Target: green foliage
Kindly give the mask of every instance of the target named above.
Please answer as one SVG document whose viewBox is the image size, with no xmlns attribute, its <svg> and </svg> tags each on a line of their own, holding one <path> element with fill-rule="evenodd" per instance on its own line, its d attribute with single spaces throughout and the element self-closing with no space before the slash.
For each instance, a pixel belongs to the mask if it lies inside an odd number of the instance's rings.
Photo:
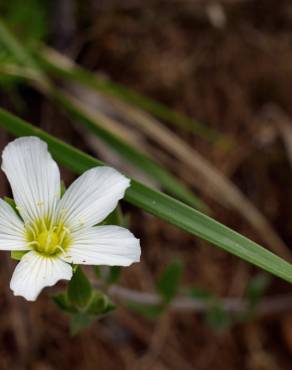
<svg viewBox="0 0 292 370">
<path fill-rule="evenodd" d="M 213 219 L 178 201 L 171 197 L 150 188 L 132 179 L 131 186 L 127 191 L 124 198 L 130 203 L 135 205 L 154 215 L 190 233 L 208 241 L 229 252 L 289 282 L 292 282 L 292 271 L 291 264 L 254 242 L 227 227 Z M 45 132 L 0 108 L 0 126 L 4 128 L 11 133 L 18 136 L 22 136 L 33 135 L 38 136 L 47 142 L 50 150 L 55 159 L 71 170 L 79 174 L 93 167 L 103 165 L 102 162 L 63 142 L 51 136 Z"/>
<path fill-rule="evenodd" d="M 4 196 L 4 201 L 10 205 L 14 210 L 15 212 L 19 214 L 18 210 L 17 209 L 16 203 L 15 203 L 14 199 L 6 196 Z"/>
<path fill-rule="evenodd" d="M 215 130 L 182 114 L 171 109 L 165 105 L 138 92 L 130 89 L 123 85 L 102 77 L 94 75 L 79 66 L 70 64 L 69 69 L 64 65 L 54 63 L 49 59 L 42 55 L 37 55 L 42 65 L 42 67 L 52 74 L 69 80 L 70 81 L 77 81 L 82 84 L 95 90 L 129 104 L 152 114 L 160 119 L 188 132 L 193 133 L 213 143 L 218 143 L 223 147 L 230 150 L 231 144 L 230 140 L 228 140 Z"/>
<path fill-rule="evenodd" d="M 99 122 L 100 118 L 98 120 L 87 113 L 86 109 L 83 109 L 81 105 L 73 101 L 61 92 L 56 90 L 51 89 L 50 94 L 60 106 L 70 114 L 72 118 L 85 126 L 89 130 L 90 130 L 108 145 L 120 155 L 139 169 L 145 172 L 149 176 L 162 185 L 164 189 L 183 201 L 203 211 L 207 212 L 208 208 L 207 205 L 196 196 L 186 187 L 163 167 L 147 155 L 129 144 L 118 136 L 105 128 L 103 124 Z"/>
<path fill-rule="evenodd" d="M 162 193 L 156 191 L 132 179 L 131 186 L 127 191 L 125 197 L 127 201 L 169 222 L 194 235 L 196 235 L 239 257 L 280 277 L 292 283 L 292 271 L 291 264 L 270 252 L 264 248 L 209 217 Z M 90 168 L 95 166 L 102 165 L 103 163 L 60 141 L 31 125 L 1 109 L 0 110 L 0 125 L 10 132 L 18 136 L 33 135 L 39 136 L 43 139 L 48 142 L 50 150 L 56 159 L 72 170 L 81 173 Z M 13 54 L 20 63 L 31 67 L 37 75 L 37 79 L 44 87 L 49 88 L 51 96 L 57 101 L 62 102 L 62 106 L 84 120 L 90 122 L 74 104 L 56 90 L 52 91 L 50 85 L 39 67 L 22 46 L 7 29 L 4 24 L 0 20 L 0 39 Z"/>
<path fill-rule="evenodd" d="M 27 252 L 28 251 L 11 251 L 10 254 L 12 259 L 19 261 Z"/>
<path fill-rule="evenodd" d="M 202 210 L 207 211 L 208 207 L 185 186 L 164 168 L 157 163 L 151 158 L 110 131 L 103 127 L 103 123 L 99 122 L 102 118 L 96 119 L 91 117 L 85 110 L 80 108 L 80 105 L 74 104 L 67 96 L 56 89 L 51 85 L 28 49 L 23 47 L 16 37 L 9 30 L 4 23 L 0 21 L 0 39 L 6 50 L 9 50 L 10 54 L 14 56 L 16 65 L 20 64 L 32 69 L 38 81 L 45 89 L 51 97 L 71 114 L 73 118 L 77 120 L 91 130 L 114 150 L 118 152 L 123 157 L 160 183 L 165 189 L 185 202 Z"/>
<path fill-rule="evenodd" d="M 94 291 L 91 298 L 90 303 L 87 308 L 87 313 L 94 315 L 104 315 L 114 310 L 116 307 L 111 301 L 107 295 L 100 291 Z"/>
<path fill-rule="evenodd" d="M 57 294 L 52 297 L 56 305 L 63 311 L 67 313 L 77 313 L 78 311 L 78 310 L 70 301 L 68 297 L 68 292 L 66 291 L 67 292 L 62 292 Z"/>
<path fill-rule="evenodd" d="M 123 226 L 123 216 L 119 204 L 102 222 L 100 225 L 114 225 Z"/>
<path fill-rule="evenodd" d="M 20 39 L 23 44 L 28 48 L 34 48 L 36 44 L 45 39 L 48 32 L 48 2 L 45 0 L 27 0 L 24 2 L 21 0 L 10 0 L 1 2 L 0 7 L 0 12 L 6 23 L 9 27 Z"/>
<path fill-rule="evenodd" d="M 219 301 L 214 301 L 210 306 L 209 310 L 207 311 L 205 319 L 206 319 L 206 323 L 214 330 L 217 331 L 221 331 L 226 329 L 231 326 L 232 322 L 233 322 L 231 316 L 224 308 L 222 304 L 221 305 Z"/>
<path fill-rule="evenodd" d="M 61 198 L 63 196 L 66 190 L 66 188 L 65 184 L 63 180 L 61 180 L 61 187 L 60 192 Z"/>
<path fill-rule="evenodd" d="M 101 222 L 100 225 L 116 225 L 121 226 L 127 228 L 129 225 L 129 214 L 125 214 L 122 212 L 120 204 L 118 204 L 118 205 L 114 210 L 114 211 L 107 216 L 106 219 Z"/>
<path fill-rule="evenodd" d="M 93 267 L 95 274 L 95 275 L 97 279 L 101 279 L 102 277 L 101 269 L 100 266 L 95 266 Z"/>
<path fill-rule="evenodd" d="M 75 306 L 79 308 L 83 308 L 87 306 L 92 296 L 92 288 L 90 283 L 86 275 L 85 275 L 80 267 L 78 267 L 74 273 L 72 278 L 69 283 L 68 288 L 68 297 L 70 302 Z"/>
<path fill-rule="evenodd" d="M 189 289 L 188 294 L 191 298 L 196 299 L 202 300 L 203 301 L 207 301 L 212 299 L 213 297 L 213 295 L 208 291 L 204 289 L 196 287 L 193 287 Z"/>
<path fill-rule="evenodd" d="M 127 307 L 131 310 L 148 319 L 153 320 L 157 319 L 163 312 L 165 310 L 165 306 L 160 304 L 156 305 L 146 305 L 141 303 L 133 302 L 127 302 Z"/>
<path fill-rule="evenodd" d="M 247 287 L 245 295 L 249 302 L 251 307 L 255 307 L 258 304 L 262 297 L 265 291 L 269 285 L 271 280 L 269 276 L 265 274 L 261 273 L 259 273 L 251 279 Z"/>
<path fill-rule="evenodd" d="M 96 318 L 93 316 L 89 315 L 85 313 L 77 313 L 72 315 L 71 314 L 70 323 L 70 334 L 73 336 L 77 335 L 81 331 L 89 326 L 94 322 Z"/>
<path fill-rule="evenodd" d="M 181 261 L 175 260 L 165 268 L 158 280 L 157 285 L 157 290 L 163 299 L 163 301 L 167 304 L 171 302 L 178 292 L 182 274 L 183 269 L 183 265 Z"/>
<path fill-rule="evenodd" d="M 108 272 L 107 276 L 106 281 L 108 285 L 116 283 L 119 279 L 121 275 L 122 270 L 120 266 L 110 266 Z"/>
<path fill-rule="evenodd" d="M 122 269 L 120 266 L 94 266 L 95 275 L 98 280 L 102 281 L 103 285 L 106 287 L 110 286 L 109 285 L 117 283 L 121 275 Z"/>
<path fill-rule="evenodd" d="M 64 312 L 70 315 L 70 332 L 74 335 L 84 328 L 91 324 L 95 320 L 107 314 L 115 309 L 115 305 L 111 301 L 107 295 L 102 292 L 97 290 L 93 290 L 91 284 L 86 276 L 82 271 L 80 267 L 77 267 L 71 280 L 68 285 L 67 291 L 60 293 L 52 297 L 56 305 Z"/>
</svg>

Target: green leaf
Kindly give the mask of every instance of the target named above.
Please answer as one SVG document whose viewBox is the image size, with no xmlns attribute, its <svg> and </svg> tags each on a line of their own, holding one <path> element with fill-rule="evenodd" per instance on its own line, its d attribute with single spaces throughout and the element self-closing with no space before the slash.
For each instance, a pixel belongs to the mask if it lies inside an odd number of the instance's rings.
<svg viewBox="0 0 292 370">
<path fill-rule="evenodd" d="M 268 286 L 270 283 L 270 278 L 268 275 L 260 273 L 253 277 L 250 281 L 247 287 L 245 295 L 249 302 L 251 307 L 253 307 L 259 302 Z"/>
<path fill-rule="evenodd" d="M 96 318 L 93 316 L 89 315 L 85 313 L 79 313 L 81 312 L 74 314 L 71 316 L 70 325 L 70 334 L 73 336 L 77 335 L 80 331 L 89 326 L 94 322 Z"/>
<path fill-rule="evenodd" d="M 75 306 L 79 308 L 85 308 L 88 304 L 92 296 L 92 288 L 90 283 L 88 279 L 80 267 L 78 267 L 73 275 L 73 276 L 69 283 L 68 288 L 68 297 L 70 302 Z"/>
<path fill-rule="evenodd" d="M 182 274 L 183 269 L 183 265 L 181 261 L 177 260 L 168 265 L 162 273 L 157 283 L 157 290 L 160 294 L 165 302 L 166 303 L 170 303 L 173 298 L 177 295 Z"/>
<path fill-rule="evenodd" d="M 66 188 L 65 184 L 63 180 L 61 180 L 61 189 L 60 193 L 61 197 L 63 196 L 66 190 Z"/>
<path fill-rule="evenodd" d="M 68 297 L 68 296 L 67 292 L 62 292 L 53 296 L 52 298 L 55 304 L 63 311 L 67 313 L 77 313 L 78 311 L 78 309 L 77 308 L 73 306 Z"/>
<path fill-rule="evenodd" d="M 86 312 L 93 315 L 103 315 L 108 313 L 114 310 L 116 307 L 111 301 L 107 295 L 100 291 L 94 291 L 89 305 L 88 306 Z"/>
<path fill-rule="evenodd" d="M 133 302 L 127 302 L 127 307 L 131 310 L 139 314 L 148 319 L 152 320 L 156 319 L 162 314 L 165 309 L 165 305 L 146 305 L 141 303 Z"/>
<path fill-rule="evenodd" d="M 86 306 L 82 306 L 76 302 L 72 302 L 72 300 L 69 296 L 68 292 L 62 292 L 58 294 L 53 296 L 53 300 L 58 306 L 61 310 L 69 314 L 76 313 L 80 313 L 96 317 L 98 316 L 102 316 L 114 310 L 116 307 L 111 301 L 107 295 L 100 291 L 93 291 L 88 302 L 87 302 Z"/>
<path fill-rule="evenodd" d="M 15 199 L 9 198 L 11 197 L 4 196 L 4 201 L 10 205 L 18 216 L 22 219 L 18 209 L 17 210 L 17 206 L 14 200 Z"/>
<path fill-rule="evenodd" d="M 125 199 L 130 203 L 190 233 L 208 241 L 229 252 L 289 282 L 292 282 L 292 271 L 291 264 L 259 245 L 211 218 L 175 199 L 160 192 L 154 190 L 132 179 L 130 188 L 126 191 Z M 92 167 L 103 165 L 102 162 L 57 139 L 17 117 L 0 108 L 0 125 L 9 132 L 18 136 L 24 136 L 33 135 L 38 136 L 47 142 L 50 150 L 55 159 L 71 170 L 80 174 Z"/>
<path fill-rule="evenodd" d="M 12 251 L 10 252 L 11 254 L 11 258 L 15 260 L 19 260 L 17 261 L 21 260 L 21 258 L 29 251 Z"/>
<path fill-rule="evenodd" d="M 106 280 L 106 283 L 110 285 L 116 283 L 119 279 L 121 275 L 122 269 L 120 266 L 110 266 L 108 272 Z"/>
<path fill-rule="evenodd" d="M 14 210 L 20 218 L 21 218 L 20 214 L 18 210 L 15 202 L 14 199 L 10 198 L 11 197 L 4 196 L 4 201 L 10 205 Z"/>
<path fill-rule="evenodd" d="M 213 329 L 217 331 L 221 331 L 228 328 L 232 323 L 232 320 L 230 315 L 218 301 L 217 303 L 213 304 L 210 308 L 206 315 L 206 321 L 209 326 Z"/>
<path fill-rule="evenodd" d="M 102 278 L 102 274 L 101 271 L 100 266 L 95 266 L 93 267 L 94 269 L 95 275 L 97 279 L 101 279 Z"/>
<path fill-rule="evenodd" d="M 13 0 L 11 1 L 5 1 L 0 3 L 0 13 L 5 20 L 5 23 L 9 25 L 12 30 L 21 38 L 21 43 L 27 48 L 33 47 L 41 40 L 43 40 L 47 33 L 49 24 L 48 22 L 49 8 L 47 1 L 31 0 L 26 0 L 24 7 L 22 0 Z"/>
<path fill-rule="evenodd" d="M 28 67 L 28 66 L 34 68 L 37 74 L 41 73 L 35 62 L 28 51 L 28 50 L 23 47 L 9 30 L 6 26 L 4 22 L 0 19 L 0 39 L 2 47 L 4 46 L 16 59 L 18 63 Z"/>
<path fill-rule="evenodd" d="M 165 169 L 145 154 L 129 144 L 118 136 L 113 134 L 100 123 L 101 118 L 92 117 L 77 100 L 64 94 L 60 91 L 59 91 L 50 88 L 49 93 L 61 107 L 66 109 L 73 118 L 90 130 L 113 149 L 128 161 L 144 172 L 164 187 L 166 191 L 193 206 L 203 211 L 207 211 L 208 209 L 207 205 L 197 197 L 193 193 L 171 174 Z"/>
<path fill-rule="evenodd" d="M 204 289 L 199 288 L 195 287 L 191 287 L 193 288 L 190 288 L 188 294 L 191 298 L 206 301 L 212 300 L 214 297 L 211 293 Z"/>
<path fill-rule="evenodd" d="M 71 60 L 60 54 L 47 48 L 42 50 L 42 52 L 37 54 L 38 58 L 43 68 L 48 72 L 55 75 L 72 81 L 76 81 L 99 92 L 130 104 L 150 113 L 162 120 L 172 124 L 189 132 L 192 132 L 211 142 L 220 142 L 229 146 L 230 144 L 222 135 L 215 130 L 184 115 L 169 108 L 165 105 L 144 95 L 103 77 L 101 77 L 87 71 L 76 64 Z"/>
<path fill-rule="evenodd" d="M 4 196 L 4 201 L 8 203 L 15 211 L 16 209 L 16 204 L 14 200 L 15 199 L 9 198 L 11 197 Z"/>
<path fill-rule="evenodd" d="M 82 106 L 78 100 L 75 101 L 53 87 L 30 54 L 13 35 L 0 19 L 0 40 L 9 51 L 14 55 L 18 62 L 32 69 L 40 86 L 42 91 L 46 93 L 64 108 L 76 119 L 99 137 L 118 153 L 157 181 L 170 193 L 189 204 L 203 211 L 208 211 L 207 205 L 197 197 L 183 184 L 170 173 L 152 159 L 138 149 L 130 145 L 120 137 L 110 132 L 102 123 L 100 118 L 93 118 Z M 27 78 L 30 82 L 31 77 Z"/>
<path fill-rule="evenodd" d="M 119 204 L 114 210 L 114 211 L 109 214 L 100 224 L 101 225 L 115 225 L 122 226 L 123 223 L 122 218 L 123 218 L 121 210 Z"/>
<path fill-rule="evenodd" d="M 189 204 L 203 211 L 207 212 L 208 208 L 206 204 L 193 194 L 188 188 L 165 169 L 157 163 L 150 157 L 138 149 L 128 143 L 118 136 L 112 133 L 107 128 L 106 122 L 102 122 L 101 114 L 99 117 L 93 117 L 83 107 L 78 100 L 74 101 L 72 97 L 70 98 L 60 91 L 53 87 L 30 53 L 20 43 L 0 19 L 0 40 L 14 56 L 18 63 L 22 64 L 32 69 L 42 92 L 46 92 L 51 97 L 70 113 L 73 117 L 88 128 L 113 149 L 130 162 L 158 182 L 170 193 Z M 31 76 L 27 79 L 31 81 Z"/>
</svg>

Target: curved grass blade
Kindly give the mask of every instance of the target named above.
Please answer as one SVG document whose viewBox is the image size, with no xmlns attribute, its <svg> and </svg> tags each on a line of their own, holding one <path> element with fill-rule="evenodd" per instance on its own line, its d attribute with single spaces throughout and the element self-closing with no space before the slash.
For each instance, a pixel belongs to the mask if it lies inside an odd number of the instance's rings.
<svg viewBox="0 0 292 370">
<path fill-rule="evenodd" d="M 290 260 L 292 255 L 283 241 L 266 218 L 233 183 L 223 175 L 194 149 L 189 146 L 173 133 L 165 127 L 153 117 L 142 111 L 134 107 L 134 103 L 124 98 L 122 93 L 126 88 L 119 90 L 120 94 L 115 95 L 111 88 L 114 83 L 101 79 L 77 66 L 74 62 L 51 49 L 45 49 L 43 59 L 53 71 L 61 76 L 74 79 L 85 85 L 112 97 L 119 98 L 115 102 L 117 109 L 123 114 L 145 133 L 149 137 L 154 140 L 166 150 L 175 155 L 195 173 L 198 172 L 203 179 L 212 186 L 212 191 L 208 193 L 215 200 L 224 205 L 230 206 L 240 213 L 260 235 L 270 248 L 273 251 Z M 193 184 L 204 191 L 204 181 L 196 182 L 196 175 L 193 178 Z M 77 112 L 77 118 L 85 124 L 84 120 L 80 116 L 80 112 Z M 70 109 L 72 114 L 76 116 L 76 106 L 73 110 L 71 105 Z M 88 127 L 93 125 L 86 119 Z M 133 106 L 123 103 L 128 102 Z M 136 103 L 136 107 L 140 106 Z"/>
<path fill-rule="evenodd" d="M 76 116 L 86 127 L 90 129 L 117 152 L 133 164 L 138 167 L 163 186 L 166 191 L 187 203 L 203 211 L 207 212 L 208 208 L 206 204 L 197 197 L 185 186 L 160 165 L 143 153 L 129 145 L 116 135 L 101 127 L 98 119 L 91 119 L 86 112 L 82 112 L 76 108 L 74 110 L 74 103 L 62 93 L 58 93 L 52 86 L 49 81 L 39 68 L 33 57 L 27 52 L 13 35 L 7 28 L 4 23 L 0 21 L 0 39 L 6 47 L 12 53 L 19 63 L 24 65 L 24 73 L 23 77 L 27 77 L 30 82 L 36 83 L 42 91 L 51 95 L 63 105 L 68 108 L 71 106 L 70 112 Z M 17 73 L 17 67 L 9 73 Z M 20 75 L 22 70 L 20 67 Z"/>
<path fill-rule="evenodd" d="M 291 261 L 291 253 L 288 247 L 261 211 L 249 200 L 247 196 L 210 162 L 204 157 L 194 148 L 154 118 L 137 109 L 125 104 L 115 102 L 115 104 L 128 120 L 134 124 L 148 137 L 153 141 L 157 142 L 167 152 L 172 154 L 182 161 L 183 164 L 191 170 L 190 174 L 190 181 L 203 192 L 205 192 L 216 201 L 224 206 L 231 207 L 244 217 L 259 234 L 272 251 Z M 191 174 L 199 174 L 200 182 L 196 177 Z M 211 187 L 206 188 L 206 183 Z"/>
<path fill-rule="evenodd" d="M 132 179 L 131 186 L 127 191 L 125 197 L 126 201 L 162 219 L 227 251 L 287 281 L 292 283 L 292 268 L 291 264 L 252 241 L 225 226 L 211 218 L 175 199 L 160 192 L 154 190 Z M 0 108 L 0 125 L 14 135 L 18 136 L 37 135 L 48 143 L 50 151 L 57 160 L 70 169 L 79 174 L 90 168 L 102 165 L 102 162 L 57 139 L 17 117 Z"/>
<path fill-rule="evenodd" d="M 169 108 L 163 104 L 142 94 L 128 88 L 123 85 L 97 75 L 87 71 L 68 58 L 60 54 L 56 51 L 45 46 L 40 53 L 37 54 L 38 59 L 44 69 L 50 73 L 69 80 L 80 82 L 86 86 L 90 87 L 108 96 L 117 98 L 132 105 L 144 110 L 160 119 L 185 130 L 193 133 L 213 143 L 219 143 L 223 147 L 228 147 L 232 144 L 226 138 L 215 130 L 210 128 L 205 125 Z"/>
<path fill-rule="evenodd" d="M 21 68 L 13 65 L 0 66 L 0 73 L 7 75 L 16 77 L 22 80 L 27 81 L 38 88 L 44 93 L 52 97 L 68 111 L 70 112 L 73 117 L 94 133 L 114 150 L 130 162 L 140 170 L 156 181 L 169 193 L 190 205 L 206 213 L 210 213 L 208 206 L 183 184 L 171 174 L 146 154 L 132 146 L 125 140 L 114 134 L 109 130 L 105 129 L 103 124 L 100 125 L 104 118 L 109 121 L 109 118 L 104 117 L 102 113 L 95 112 L 94 117 L 85 109 L 81 107 L 78 101 L 73 100 L 73 97 L 64 94 L 60 91 L 54 90 L 52 86 L 47 86 L 42 80 L 40 86 L 38 83 L 39 81 L 32 69 Z"/>
<path fill-rule="evenodd" d="M 157 181 L 163 186 L 166 191 L 182 200 L 183 201 L 199 209 L 206 212 L 208 209 L 207 205 L 192 193 L 192 192 L 161 166 L 145 154 L 129 144 L 113 133 L 106 129 L 106 125 L 102 124 L 104 118 L 102 113 L 95 111 L 93 112 L 83 105 L 76 99 L 68 94 L 62 93 L 61 90 L 50 90 L 53 96 L 58 103 L 70 113 L 72 117 L 82 124 L 128 161 Z"/>
</svg>

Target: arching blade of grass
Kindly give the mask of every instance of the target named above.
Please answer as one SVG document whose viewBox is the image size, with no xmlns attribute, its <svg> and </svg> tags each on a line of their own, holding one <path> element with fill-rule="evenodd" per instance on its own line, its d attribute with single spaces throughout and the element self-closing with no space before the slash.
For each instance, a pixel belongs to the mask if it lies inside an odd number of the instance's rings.
<svg viewBox="0 0 292 370">
<path fill-rule="evenodd" d="M 197 178 L 193 175 L 197 173 L 203 181 L 197 181 L 196 185 L 205 191 L 204 187 L 208 184 L 213 189 L 209 194 L 214 199 L 223 205 L 228 205 L 239 212 L 259 233 L 271 250 L 290 261 L 291 256 L 290 251 L 280 237 L 266 218 L 232 182 L 221 173 L 210 163 L 198 153 L 195 149 L 191 147 L 171 131 L 158 122 L 153 122 L 153 118 L 144 115 L 144 113 L 129 106 L 125 107 L 123 104 L 122 110 L 126 108 L 125 117 L 130 120 L 154 141 L 171 153 L 176 155 L 182 162 L 186 166 L 190 169 L 190 178 Z M 87 127 L 94 131 L 100 136 L 104 137 L 104 133 L 102 127 L 100 127 L 100 118 L 103 113 L 92 113 L 89 109 L 85 109 L 86 105 L 81 103 L 83 97 L 75 98 L 69 95 L 65 95 L 60 91 L 53 92 L 56 99 L 71 115 L 75 119 L 82 123 Z"/>
<path fill-rule="evenodd" d="M 213 185 L 213 198 L 221 203 L 226 202 L 241 213 L 260 234 L 273 251 L 290 260 L 290 252 L 287 247 L 263 215 L 236 187 L 192 148 L 190 148 L 183 141 L 157 122 L 155 125 L 148 117 L 144 117 L 143 113 L 127 107 L 127 117 L 132 117 L 142 128 L 146 133 L 150 133 L 151 137 L 167 148 L 178 154 L 178 157 L 193 170 L 197 171 L 206 179 L 207 183 Z M 121 154 L 133 163 L 137 165 L 143 163 L 143 156 L 135 156 L 135 148 L 132 150 L 125 150 L 125 145 L 120 143 L 118 138 L 98 125 L 96 118 L 101 119 L 102 114 L 96 114 L 97 117 L 93 117 L 85 111 L 76 99 L 65 95 L 59 90 L 54 89 L 50 83 L 47 87 L 43 82 L 40 87 L 45 93 L 52 97 L 58 102 L 77 120 L 93 130 L 105 141 L 115 148 Z M 174 188 L 173 182 L 167 183 L 169 177 L 162 175 L 161 180 L 166 189 L 174 194 L 179 190 L 181 199 L 183 199 L 190 202 L 190 198 L 186 198 L 187 194 L 181 193 L 181 189 Z M 148 167 L 146 162 L 147 172 L 151 171 L 152 176 L 158 175 L 153 166 Z M 196 206 L 201 209 L 205 205 L 197 203 Z"/>
<path fill-rule="evenodd" d="M 132 105 L 144 110 L 162 120 L 172 124 L 178 127 L 193 133 L 213 143 L 219 143 L 223 146 L 228 146 L 232 143 L 215 130 L 210 128 L 205 125 L 169 108 L 163 104 L 142 94 L 128 88 L 123 85 L 89 72 L 79 66 L 71 60 L 52 49 L 44 47 L 41 53 L 37 54 L 41 66 L 48 72 L 71 81 L 77 81 L 106 95 L 117 98 Z"/>
<path fill-rule="evenodd" d="M 247 196 L 210 162 L 184 140 L 154 118 L 146 114 L 140 110 L 127 104 L 116 101 L 114 103 L 118 111 L 124 116 L 135 126 L 148 137 L 155 142 L 167 152 L 172 154 L 180 160 L 185 168 L 189 168 L 189 181 L 203 192 L 205 192 L 216 201 L 224 206 L 231 207 L 244 217 L 254 229 L 255 229 L 272 251 L 287 259 L 291 260 L 291 252 L 276 231 L 262 212 L 249 200 Z"/>
<path fill-rule="evenodd" d="M 28 54 L 24 52 L 22 47 L 6 27 L 4 23 L 3 23 L 0 18 L 0 38 L 2 42 L 6 45 L 8 50 L 10 50 L 12 55 L 14 55 L 18 62 L 19 63 L 25 66 L 34 64 L 32 60 Z"/>
<path fill-rule="evenodd" d="M 71 116 L 90 130 L 106 143 L 114 150 L 124 158 L 163 186 L 166 191 L 185 202 L 201 210 L 207 211 L 208 207 L 186 187 L 166 170 L 145 154 L 126 142 L 106 128 L 106 124 L 109 119 L 99 112 L 90 110 L 68 94 L 61 93 L 63 91 L 51 90 L 56 101 L 71 114 Z M 114 125 L 114 120 L 110 122 Z"/>
<path fill-rule="evenodd" d="M 116 135 L 113 134 L 98 122 L 103 119 L 102 113 L 95 119 L 88 119 L 86 113 L 81 114 L 75 109 L 78 119 L 84 123 L 86 127 L 90 129 L 117 152 L 126 159 L 160 184 L 166 191 L 187 203 L 203 211 L 207 212 L 208 206 L 196 196 L 184 185 L 170 173 L 157 163 L 145 154 L 128 144 Z M 13 35 L 9 31 L 0 19 L 0 39 L 6 47 L 14 56 L 18 63 L 23 64 L 24 73 L 23 77 L 27 77 L 29 81 L 36 85 L 50 96 L 55 95 L 55 99 L 66 106 L 70 107 L 70 100 L 60 93 L 55 90 L 43 72 L 39 68 L 33 57 L 27 52 Z M 21 73 L 21 68 L 17 70 L 17 66 L 15 67 L 14 74 Z M 29 67 L 29 71 L 25 70 Z"/>
<path fill-rule="evenodd" d="M 175 199 L 160 192 L 154 190 L 132 179 L 131 186 L 126 193 L 125 199 L 134 205 L 165 220 L 190 233 L 208 241 L 225 250 L 289 282 L 292 282 L 292 268 L 291 264 L 257 244 L 209 217 Z M 31 135 L 35 135 L 40 137 L 48 143 L 50 150 L 55 158 L 61 163 L 76 173 L 81 173 L 86 170 L 95 166 L 99 166 L 103 164 L 102 162 L 55 138 L 2 109 L 0 109 L 0 125 L 11 133 L 18 136 Z"/>
<path fill-rule="evenodd" d="M 32 69 L 26 70 L 13 65 L 0 66 L 0 74 L 3 73 L 26 80 L 34 86 L 38 88 L 43 92 L 54 99 L 64 108 L 77 120 L 82 123 L 115 151 L 129 162 L 133 164 L 139 171 L 143 172 L 158 183 L 169 193 L 188 204 L 208 214 L 208 206 L 183 184 L 170 173 L 146 154 L 136 148 L 123 139 L 106 128 L 109 118 L 98 112 L 90 113 L 87 109 L 83 107 L 69 95 L 65 95 L 60 91 L 55 90 L 50 83 L 48 86 L 42 79 L 40 86 L 38 83 L 38 77 L 34 74 Z"/>
<path fill-rule="evenodd" d="M 112 82 L 97 77 L 91 73 L 84 70 L 77 66 L 74 62 L 51 49 L 44 49 L 42 61 L 52 71 L 60 76 L 68 79 L 72 79 L 112 97 L 116 98 L 113 102 L 119 112 L 123 115 L 142 131 L 166 150 L 175 155 L 190 169 L 192 174 L 198 173 L 203 180 L 196 183 L 195 185 L 203 188 L 200 190 L 205 191 L 205 183 L 209 184 L 212 191 L 208 194 L 222 204 L 230 206 L 241 214 L 259 234 L 262 238 L 273 251 L 288 259 L 291 258 L 289 250 L 267 219 L 249 200 L 238 188 L 196 151 L 153 117 L 136 107 L 142 107 L 132 101 L 123 96 L 124 88 L 112 91 Z M 77 112 L 78 119 L 84 123 L 84 119 L 81 118 L 79 112 Z M 190 178 L 197 182 L 197 176 L 190 176 Z M 71 108 L 71 114 L 76 115 Z M 88 127 L 93 125 L 87 122 Z M 126 91 L 124 96 L 128 97 Z"/>
</svg>

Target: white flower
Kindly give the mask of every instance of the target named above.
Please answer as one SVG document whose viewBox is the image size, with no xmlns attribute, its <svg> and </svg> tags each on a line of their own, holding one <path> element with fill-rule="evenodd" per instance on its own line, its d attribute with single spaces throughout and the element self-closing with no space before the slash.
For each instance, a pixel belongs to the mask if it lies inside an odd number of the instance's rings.
<svg viewBox="0 0 292 370">
<path fill-rule="evenodd" d="M 3 152 L 2 168 L 10 182 L 15 202 L 21 219 L 9 204 L 0 199 L 0 250 L 19 251 L 26 251 L 17 266 L 13 274 L 10 285 L 15 295 L 19 295 L 31 301 L 35 300 L 44 287 L 53 285 L 61 279 L 71 280 L 72 274 L 71 264 L 112 265 L 127 266 L 134 262 L 138 262 L 140 258 L 140 242 L 127 229 L 117 226 L 95 226 L 105 219 L 108 214 L 113 211 L 129 186 L 131 181 L 112 168 L 108 167 L 99 167 L 88 170 L 69 187 L 61 199 L 60 192 L 61 186 L 59 169 L 47 149 L 47 144 L 36 137 L 23 137 L 9 143 Z"/>
</svg>

